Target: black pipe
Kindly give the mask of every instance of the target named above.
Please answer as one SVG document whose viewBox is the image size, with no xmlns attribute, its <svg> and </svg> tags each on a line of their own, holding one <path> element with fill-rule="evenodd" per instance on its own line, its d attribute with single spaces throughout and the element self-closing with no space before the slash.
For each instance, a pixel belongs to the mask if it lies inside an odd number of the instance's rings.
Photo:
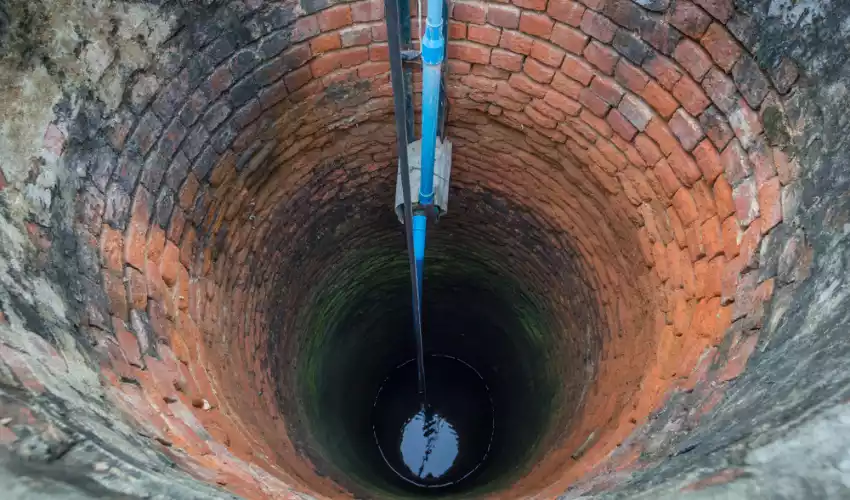
<svg viewBox="0 0 850 500">
<path fill-rule="evenodd" d="M 404 222 L 410 267 L 414 323 L 417 351 L 418 377 L 418 388 L 424 403 L 425 391 L 425 384 L 424 361 L 420 300 L 417 282 L 417 271 L 415 258 L 413 253 L 412 208 L 407 150 L 408 142 L 407 112 L 404 73 L 402 61 L 398 0 L 386 0 L 385 5 L 389 55 L 393 93 L 398 152 L 404 203 Z"/>
</svg>

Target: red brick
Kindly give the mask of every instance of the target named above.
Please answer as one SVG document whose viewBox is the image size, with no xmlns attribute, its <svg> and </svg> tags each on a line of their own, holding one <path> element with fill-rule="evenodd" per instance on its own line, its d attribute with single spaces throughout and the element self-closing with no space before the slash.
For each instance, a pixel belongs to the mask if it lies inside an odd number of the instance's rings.
<svg viewBox="0 0 850 500">
<path fill-rule="evenodd" d="M 587 43 L 588 39 L 586 35 L 575 29 L 559 23 L 556 23 L 551 34 L 550 41 L 559 46 L 574 54 L 580 55 L 583 51 Z"/>
<path fill-rule="evenodd" d="M 678 139 L 685 150 L 690 151 L 694 149 L 699 141 L 705 136 L 699 123 L 696 119 L 689 115 L 682 109 L 678 109 L 668 123 L 671 130 Z"/>
<path fill-rule="evenodd" d="M 555 70 L 540 63 L 536 60 L 531 58 L 526 58 L 523 68 L 523 71 L 533 79 L 538 82 L 543 83 L 547 83 L 551 82 L 555 72 Z"/>
<path fill-rule="evenodd" d="M 311 52 L 316 55 L 342 48 L 342 42 L 339 33 L 334 32 L 320 35 L 310 40 L 309 44 Z"/>
<path fill-rule="evenodd" d="M 650 81 L 645 88 L 640 94 L 642 98 L 660 114 L 664 119 L 669 119 L 675 110 L 679 107 L 679 103 L 666 91 L 654 81 Z"/>
<path fill-rule="evenodd" d="M 620 59 L 615 69 L 615 79 L 620 83 L 633 92 L 639 93 L 644 90 L 649 81 L 649 77 L 639 68 L 626 61 L 625 59 Z"/>
<path fill-rule="evenodd" d="M 449 21 L 449 25 L 448 32 L 449 40 L 461 40 L 466 39 L 467 35 L 467 24 L 455 21 Z"/>
<path fill-rule="evenodd" d="M 668 197 L 672 197 L 675 193 L 681 189 L 681 184 L 670 165 L 666 159 L 661 159 L 654 165 L 654 172 L 659 180 L 659 181 L 664 192 Z"/>
<path fill-rule="evenodd" d="M 704 221 L 717 213 L 711 189 L 708 183 L 701 179 L 694 183 L 691 192 L 700 214 L 700 220 Z"/>
<path fill-rule="evenodd" d="M 561 72 L 556 72 L 552 82 L 551 83 L 552 88 L 572 99 L 578 99 L 581 91 L 584 87 L 582 84 L 566 76 Z"/>
<path fill-rule="evenodd" d="M 564 51 L 549 43 L 538 40 L 534 40 L 530 55 L 532 58 L 536 59 L 545 64 L 556 68 L 561 65 L 565 56 L 565 52 Z"/>
<path fill-rule="evenodd" d="M 582 31 L 591 36 L 605 43 L 609 43 L 613 40 L 616 27 L 614 23 L 600 13 L 595 12 L 591 10 L 586 10 L 582 18 L 580 25 Z"/>
<path fill-rule="evenodd" d="M 761 229 L 763 235 L 782 221 L 781 194 L 781 187 L 778 177 L 773 177 L 760 185 L 758 189 L 758 204 L 760 209 L 762 222 Z"/>
<path fill-rule="evenodd" d="M 712 183 L 723 171 L 723 166 L 719 154 L 709 139 L 705 139 L 693 150 L 693 154 L 699 167 L 703 174 L 703 177 Z"/>
<path fill-rule="evenodd" d="M 484 24 L 486 20 L 486 4 L 479 2 L 457 0 L 453 3 L 452 18 L 459 21 L 469 22 L 479 24 Z"/>
<path fill-rule="evenodd" d="M 701 80 L 713 65 L 712 61 L 708 54 L 694 41 L 687 39 L 683 39 L 677 46 L 672 56 L 697 81 Z"/>
<path fill-rule="evenodd" d="M 518 8 L 512 6 L 506 5 L 490 4 L 488 8 L 486 19 L 489 24 L 500 27 L 510 29 L 517 29 L 519 25 L 519 21 L 521 12 Z"/>
<path fill-rule="evenodd" d="M 577 116 L 581 110 L 581 105 L 572 99 L 561 94 L 553 90 L 549 90 L 543 98 L 546 103 L 558 109 L 571 116 Z"/>
<path fill-rule="evenodd" d="M 530 103 L 532 99 L 528 93 L 537 94 L 538 88 L 544 91 L 541 97 L 545 96 L 545 89 L 531 80 L 526 76 L 522 74 L 516 74 L 511 77 L 508 82 L 501 81 L 497 83 L 496 95 L 508 98 L 513 102 L 518 103 L 521 110 L 523 104 Z M 514 83 L 509 83 L 512 79 Z"/>
<path fill-rule="evenodd" d="M 648 165 L 653 165 L 662 159 L 663 155 L 657 145 L 650 138 L 643 134 L 638 134 L 635 139 L 634 144 L 642 157 Z"/>
<path fill-rule="evenodd" d="M 351 10 L 348 5 L 338 5 L 319 12 L 318 17 L 319 28 L 324 32 L 338 29 L 352 24 L 353 19 Z"/>
<path fill-rule="evenodd" d="M 624 90 L 611 78 L 600 75 L 596 75 L 591 84 L 590 89 L 609 104 L 615 107 L 620 101 L 624 94 Z"/>
<path fill-rule="evenodd" d="M 491 48 L 470 42 L 455 42 L 448 45 L 448 57 L 476 64 L 489 64 L 490 60 L 490 54 Z"/>
<path fill-rule="evenodd" d="M 384 2 L 380 0 L 363 0 L 351 4 L 352 20 L 357 23 L 361 22 L 378 21 L 383 21 L 384 17 Z"/>
<path fill-rule="evenodd" d="M 678 147 L 668 156 L 668 161 L 675 174 L 684 185 L 689 186 L 693 185 L 701 177 L 701 173 L 696 163 L 687 152 Z"/>
<path fill-rule="evenodd" d="M 501 36 L 501 31 L 497 28 L 486 25 L 469 25 L 467 33 L 467 38 L 471 41 L 493 46 L 497 46 Z"/>
<path fill-rule="evenodd" d="M 552 32 L 554 24 L 554 22 L 547 14 L 525 11 L 523 11 L 520 20 L 519 29 L 521 32 L 547 39 L 548 39 Z"/>
<path fill-rule="evenodd" d="M 647 59 L 642 65 L 643 69 L 651 76 L 656 79 L 661 86 L 667 90 L 671 90 L 682 76 L 675 63 L 669 59 L 659 54 L 655 54 L 654 56 Z"/>
<path fill-rule="evenodd" d="M 713 192 L 717 212 L 720 217 L 726 217 L 733 214 L 735 210 L 732 189 L 731 185 L 727 181 L 724 175 L 720 175 L 714 183 Z"/>
<path fill-rule="evenodd" d="M 379 23 L 372 26 L 371 29 L 372 39 L 375 41 L 387 41 L 387 34 L 386 27 L 385 23 Z"/>
<path fill-rule="evenodd" d="M 604 117 L 610 107 L 604 100 L 587 88 L 584 88 L 580 94 L 579 98 L 579 102 L 596 115 L 600 117 Z"/>
<path fill-rule="evenodd" d="M 673 206 L 683 224 L 687 227 L 699 219 L 699 215 L 696 204 L 689 190 L 685 188 L 680 188 L 672 197 Z"/>
<path fill-rule="evenodd" d="M 557 121 L 543 114 L 531 106 L 526 106 L 524 111 L 529 118 L 537 125 L 544 128 L 554 129 L 557 125 Z"/>
<path fill-rule="evenodd" d="M 493 49 L 491 55 L 491 59 L 490 63 L 497 68 L 512 72 L 521 71 L 523 60 L 522 56 L 512 52 L 500 49 Z"/>
<path fill-rule="evenodd" d="M 310 68 L 313 76 L 317 78 L 321 77 L 335 70 L 356 66 L 369 60 L 369 47 L 352 47 L 354 48 L 344 49 L 325 54 L 313 60 L 310 64 Z"/>
<path fill-rule="evenodd" d="M 551 17 L 557 20 L 568 24 L 575 27 L 579 26 L 586 8 L 581 4 L 571 0 L 549 0 L 547 12 Z"/>
<path fill-rule="evenodd" d="M 593 69 L 589 66 L 585 60 L 568 54 L 565 57 L 564 62 L 561 68 L 562 72 L 569 77 L 579 82 L 584 85 L 589 85 L 594 75 Z"/>
<path fill-rule="evenodd" d="M 460 80 L 466 85 L 474 89 L 489 93 L 496 91 L 497 82 L 485 77 L 474 75 L 467 75 Z"/>
<path fill-rule="evenodd" d="M 731 70 L 735 63 L 741 57 L 741 49 L 735 40 L 722 24 L 716 23 L 712 23 L 705 34 L 701 39 L 701 43 L 711 56 L 715 63 L 727 72 Z"/>
<path fill-rule="evenodd" d="M 619 56 L 616 51 L 593 40 L 585 49 L 583 53 L 587 61 L 604 73 L 609 75 L 613 75 L 615 66 L 619 58 Z"/>
<path fill-rule="evenodd" d="M 369 46 L 369 59 L 372 61 L 380 61 L 384 62 L 389 61 L 389 48 L 387 43 L 374 43 Z"/>
<path fill-rule="evenodd" d="M 688 0 L 677 0 L 670 15 L 670 24 L 692 38 L 697 38 L 701 37 L 711 22 L 711 18 L 701 9 Z"/>
<path fill-rule="evenodd" d="M 529 55 L 532 48 L 534 39 L 522 33 L 514 31 L 509 31 L 505 30 L 502 34 L 499 46 L 510 51 L 520 54 Z M 450 49 L 453 44 L 449 44 Z"/>
<path fill-rule="evenodd" d="M 733 198 L 735 206 L 735 213 L 741 226 L 745 228 L 757 218 L 758 218 L 760 213 L 755 180 L 751 177 L 743 181 L 733 189 Z"/>
<path fill-rule="evenodd" d="M 700 295 L 704 290 L 705 275 L 707 271 L 707 262 L 699 262 L 705 255 L 705 246 L 701 229 L 700 224 L 695 224 L 688 226 L 685 230 L 688 256 L 691 262 L 694 262 L 694 277 L 696 284 L 694 295 Z"/>
<path fill-rule="evenodd" d="M 358 76 L 361 78 L 370 78 L 379 75 L 387 74 L 390 70 L 389 62 L 368 62 L 358 67 Z M 459 74 L 453 68 L 449 71 L 454 74 Z M 451 61 L 455 63 L 459 61 Z"/>
<path fill-rule="evenodd" d="M 720 219 L 715 215 L 706 220 L 702 226 L 702 231 L 706 252 L 706 256 L 710 259 L 717 255 L 723 253 L 724 247 Z"/>
<path fill-rule="evenodd" d="M 672 92 L 673 96 L 677 99 L 688 112 L 694 116 L 698 116 L 711 104 L 708 98 L 704 93 L 701 87 L 688 76 L 683 76 L 674 87 Z"/>
<path fill-rule="evenodd" d="M 731 17 L 733 10 L 733 0 L 694 0 L 694 2 L 703 8 L 710 14 L 725 24 Z"/>
<path fill-rule="evenodd" d="M 547 87 L 536 82 L 531 79 L 526 75 L 521 73 L 516 73 L 511 76 L 508 83 L 511 87 L 524 93 L 542 99 L 547 93 Z"/>
<path fill-rule="evenodd" d="M 650 121 L 646 128 L 646 134 L 654 140 L 664 154 L 668 155 L 681 148 L 678 141 L 669 129 L 665 122 L 656 117 L 651 120 Z"/>
<path fill-rule="evenodd" d="M 513 4 L 524 9 L 537 10 L 542 11 L 546 9 L 547 4 L 547 0 L 511 0 Z"/>
<path fill-rule="evenodd" d="M 595 116 L 586 109 L 579 114 L 582 121 L 589 125 L 601 135 L 605 137 L 610 137 L 613 132 L 608 124 L 601 118 Z"/>
<path fill-rule="evenodd" d="M 608 115 L 606 119 L 613 130 L 617 134 L 627 141 L 631 141 L 637 133 L 637 129 L 617 110 L 613 109 Z"/>
</svg>

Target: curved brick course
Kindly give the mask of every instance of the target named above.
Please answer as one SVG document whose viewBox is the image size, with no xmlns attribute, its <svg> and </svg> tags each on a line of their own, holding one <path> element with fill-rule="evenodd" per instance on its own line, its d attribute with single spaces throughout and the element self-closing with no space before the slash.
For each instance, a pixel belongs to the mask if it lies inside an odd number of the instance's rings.
<svg viewBox="0 0 850 500">
<path fill-rule="evenodd" d="M 720 403 L 757 350 L 771 301 L 809 277 L 813 251 L 795 218 L 801 179 L 800 150 L 791 145 L 802 130 L 785 109 L 797 91 L 800 70 L 793 60 L 760 54 L 754 18 L 730 0 L 517 0 L 511 3 L 459 0 L 452 3 L 448 52 L 449 138 L 453 141 L 452 209 L 434 233 L 434 258 L 451 260 L 464 254 L 521 284 L 546 313 L 554 358 L 543 367 L 562 384 L 563 405 L 554 411 L 531 467 L 499 492 L 500 497 L 558 496 L 572 487 L 598 492 L 621 485 L 622 474 L 654 466 L 670 444 L 653 424 L 681 397 L 688 397 L 689 425 L 696 425 Z M 326 286 L 363 252 L 400 252 L 399 229 L 389 209 L 396 175 L 391 90 L 382 1 L 345 2 L 245 0 L 185 9 L 166 4 L 180 19 L 156 51 L 156 59 L 128 78 L 118 107 L 47 128 L 44 145 L 81 177 L 74 198 L 74 229 L 81 295 L 79 324 L 112 403 L 147 437 L 144 445 L 164 453 L 195 478 L 247 498 L 345 495 L 347 479 L 321 473 L 334 462 L 326 453 L 310 453 L 297 385 L 299 353 L 316 320 L 306 313 Z M 0 343 L 0 356 L 15 382 L 37 395 L 46 391 L 24 354 Z M 52 230 L 31 223 L 29 235 L 48 263 Z M 0 443 L 15 443 L 8 427 L 0 427 Z M 413 75 L 418 107 L 422 79 Z"/>
</svg>

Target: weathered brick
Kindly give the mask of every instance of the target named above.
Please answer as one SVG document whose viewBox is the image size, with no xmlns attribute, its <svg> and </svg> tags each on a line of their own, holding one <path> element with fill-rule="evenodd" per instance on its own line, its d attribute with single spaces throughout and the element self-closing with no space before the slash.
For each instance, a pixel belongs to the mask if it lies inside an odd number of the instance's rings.
<svg viewBox="0 0 850 500">
<path fill-rule="evenodd" d="M 725 24 L 731 18 L 733 11 L 733 4 L 732 0 L 693 0 L 699 5 L 716 18 Z"/>
<path fill-rule="evenodd" d="M 137 115 L 142 113 L 160 88 L 159 81 L 156 76 L 142 73 L 137 76 L 133 84 L 128 91 L 128 98 L 131 110 Z"/>
<path fill-rule="evenodd" d="M 693 151 L 694 156 L 698 165 L 704 176 L 709 182 L 713 182 L 724 170 L 720 155 L 708 139 L 705 139 L 700 142 Z"/>
<path fill-rule="evenodd" d="M 353 22 L 357 23 L 375 21 L 382 21 L 384 17 L 384 2 L 380 0 L 363 0 L 350 4 Z"/>
<path fill-rule="evenodd" d="M 642 66 L 645 71 L 650 75 L 655 78 L 660 86 L 667 90 L 672 90 L 682 75 L 674 63 L 669 59 L 659 54 L 654 54 L 645 61 Z"/>
<path fill-rule="evenodd" d="M 579 3 L 571 0 L 549 0 L 547 12 L 551 17 L 557 20 L 568 24 L 575 27 L 579 26 L 586 8 Z"/>
<path fill-rule="evenodd" d="M 559 23 L 555 23 L 550 39 L 551 42 L 561 47 L 574 54 L 581 54 L 588 41 L 588 36 L 581 32 L 571 27 Z"/>
<path fill-rule="evenodd" d="M 202 119 L 202 121 L 207 130 L 212 131 L 216 129 L 230 114 L 232 109 L 227 101 L 220 100 L 208 108 Z"/>
<path fill-rule="evenodd" d="M 699 117 L 701 124 L 707 135 L 718 149 L 723 149 L 734 136 L 734 133 L 731 128 L 726 122 L 724 115 L 719 112 L 714 106 L 710 106 Z"/>
<path fill-rule="evenodd" d="M 701 9 L 690 1 L 686 0 L 677 0 L 670 15 L 670 24 L 677 28 L 690 37 L 697 39 L 703 35 L 711 22 L 711 17 Z"/>
<path fill-rule="evenodd" d="M 500 42 L 500 47 L 519 54 L 528 55 L 532 48 L 534 39 L 520 32 L 504 30 Z M 449 48 L 453 45 L 454 44 L 450 44 Z"/>
<path fill-rule="evenodd" d="M 761 216 L 761 232 L 764 234 L 777 225 L 783 220 L 783 216 L 781 202 L 781 187 L 778 177 L 773 177 L 758 185 L 758 204 Z"/>
<path fill-rule="evenodd" d="M 240 107 L 258 94 L 260 85 L 252 75 L 250 75 L 237 83 L 230 89 L 229 96 L 230 101 L 234 107 Z"/>
<path fill-rule="evenodd" d="M 701 40 L 701 43 L 712 57 L 716 64 L 726 71 L 730 71 L 741 55 L 741 49 L 737 43 L 723 25 L 715 22 L 711 24 L 707 31 Z"/>
<path fill-rule="evenodd" d="M 225 66 L 221 66 L 214 71 L 199 87 L 210 102 L 215 100 L 231 86 L 233 82 L 232 74 L 229 67 Z"/>
<path fill-rule="evenodd" d="M 690 151 L 695 147 L 704 136 L 702 129 L 698 121 L 687 113 L 682 109 L 678 109 L 673 115 L 669 122 L 670 129 L 678 138 L 685 150 Z"/>
<path fill-rule="evenodd" d="M 212 145 L 208 145 L 198 157 L 192 167 L 192 170 L 199 179 L 204 180 L 212 169 L 219 156 Z"/>
<path fill-rule="evenodd" d="M 577 116 L 581 110 L 581 105 L 576 101 L 553 90 L 549 90 L 544 97 L 544 101 L 548 104 L 558 109 L 571 116 Z"/>
<path fill-rule="evenodd" d="M 670 25 L 664 16 L 657 14 L 649 14 L 641 24 L 639 31 L 642 39 L 661 53 L 666 55 L 670 55 L 682 37 L 681 33 Z"/>
<path fill-rule="evenodd" d="M 691 186 L 701 177 L 701 173 L 695 161 L 681 148 L 676 148 L 667 158 L 668 162 L 679 180 L 686 186 Z"/>
<path fill-rule="evenodd" d="M 189 170 L 190 163 L 183 152 L 179 152 L 172 161 L 165 174 L 165 185 L 174 191 L 178 190 L 182 184 Z"/>
<path fill-rule="evenodd" d="M 583 53 L 586 60 L 602 72 L 609 75 L 613 75 L 615 67 L 619 58 L 618 54 L 612 49 L 595 41 L 586 46 Z"/>
<path fill-rule="evenodd" d="M 634 140 L 634 144 L 640 155 L 648 165 L 654 165 L 662 159 L 663 155 L 658 147 L 649 137 L 644 134 L 638 134 Z M 621 107 L 619 111 L 623 111 Z"/>
<path fill-rule="evenodd" d="M 750 149 L 764 129 L 757 113 L 748 106 L 744 99 L 739 100 L 733 111 L 728 115 L 729 123 L 736 136 L 740 141 L 742 146 L 746 149 Z"/>
<path fill-rule="evenodd" d="M 653 170 L 660 184 L 661 188 L 666 196 L 671 197 L 678 191 L 682 189 L 681 184 L 678 178 L 667 160 L 662 158 L 654 164 Z"/>
<path fill-rule="evenodd" d="M 723 165 L 726 178 L 732 185 L 736 185 L 751 175 L 752 169 L 747 155 L 737 139 L 730 142 L 721 154 L 721 160 Z"/>
<path fill-rule="evenodd" d="M 524 74 L 516 73 L 511 76 L 508 83 L 511 87 L 534 97 L 541 98 L 545 97 L 547 90 L 546 86 L 540 84 L 534 81 Z"/>
<path fill-rule="evenodd" d="M 292 33 L 292 42 L 298 43 L 309 39 L 319 34 L 320 30 L 317 15 L 310 15 L 308 16 L 299 18 L 295 23 Z"/>
<path fill-rule="evenodd" d="M 676 137 L 674 136 L 665 122 L 657 117 L 654 117 L 649 123 L 646 128 L 646 134 L 656 142 L 665 155 L 669 155 L 681 147 Z"/>
<path fill-rule="evenodd" d="M 673 57 L 695 80 L 700 81 L 713 65 L 712 61 L 708 54 L 695 42 L 686 38 L 679 43 L 673 53 Z"/>
<path fill-rule="evenodd" d="M 153 199 L 146 189 L 139 187 L 134 194 L 132 205 L 132 213 L 127 230 L 124 244 L 125 262 L 139 270 L 144 269 L 146 254 L 146 236 L 150 220 L 153 203 Z"/>
<path fill-rule="evenodd" d="M 711 69 L 706 75 L 702 83 L 703 88 L 705 89 L 707 94 L 715 105 L 722 111 L 727 114 L 731 113 L 735 109 L 738 99 L 736 88 L 732 80 L 722 72 L 716 69 Z"/>
<path fill-rule="evenodd" d="M 591 10 L 586 10 L 582 18 L 580 25 L 581 30 L 587 34 L 605 43 L 609 43 L 613 40 L 616 27 L 617 26 L 606 17 L 600 13 L 595 12 Z"/>
<path fill-rule="evenodd" d="M 777 91 L 781 94 L 785 94 L 789 92 L 793 85 L 797 80 L 799 76 L 799 72 L 795 64 L 789 58 L 783 57 L 776 66 L 772 67 L 770 72 L 771 78 Z"/>
<path fill-rule="evenodd" d="M 755 181 L 751 176 L 741 182 L 733 188 L 733 198 L 735 206 L 735 214 L 741 227 L 747 227 L 760 215 L 759 205 L 757 197 L 757 189 Z"/>
<path fill-rule="evenodd" d="M 713 189 L 713 193 L 718 216 L 725 217 L 732 215 L 735 209 L 732 190 L 732 186 L 727 182 L 725 175 L 720 175 L 714 183 Z"/>
<path fill-rule="evenodd" d="M 174 191 L 166 186 L 164 186 L 160 191 L 155 204 L 155 212 L 153 220 L 161 228 L 166 229 L 170 220 L 175 201 L 175 196 Z"/>
<path fill-rule="evenodd" d="M 652 49 L 647 46 L 638 36 L 631 32 L 618 27 L 613 39 L 612 44 L 613 48 L 633 63 L 639 65 L 652 53 Z"/>
<path fill-rule="evenodd" d="M 521 11 L 516 7 L 508 5 L 490 4 L 486 16 L 487 23 L 496 26 L 509 29 L 517 29 L 519 26 L 519 22 Z"/>
<path fill-rule="evenodd" d="M 542 13 L 523 11 L 520 18 L 519 29 L 521 32 L 547 39 L 550 37 L 554 26 L 554 21 L 547 15 Z"/>
<path fill-rule="evenodd" d="M 511 0 L 513 4 L 524 9 L 537 10 L 546 10 L 547 0 Z"/>
<path fill-rule="evenodd" d="M 291 72 L 285 76 L 284 81 L 286 88 L 289 92 L 294 92 L 297 90 L 302 88 L 310 82 L 313 78 L 312 72 L 310 66 L 305 66 Z"/>
<path fill-rule="evenodd" d="M 170 163 L 170 158 L 162 152 L 158 148 L 151 153 L 145 161 L 141 173 L 139 181 L 150 190 L 158 190 L 163 177 Z"/>
<path fill-rule="evenodd" d="M 618 108 L 627 120 L 639 130 L 643 131 L 654 115 L 651 109 L 641 100 L 631 94 L 626 94 L 619 104 Z"/>
<path fill-rule="evenodd" d="M 732 69 L 732 75 L 737 86 L 743 96 L 751 107 L 758 108 L 766 96 L 769 89 L 769 83 L 756 62 L 751 56 L 744 53 Z"/>
<path fill-rule="evenodd" d="M 243 52 L 254 53 L 255 56 L 265 60 L 271 59 L 279 54 L 290 46 L 292 42 L 292 33 L 288 30 L 273 33 L 261 40 L 255 52 L 247 49 Z M 246 54 L 240 56 L 241 52 L 236 54 L 231 63 L 231 70 L 238 78 L 242 76 L 252 69 L 251 64 L 257 64 L 251 61 L 252 57 Z"/>
</svg>

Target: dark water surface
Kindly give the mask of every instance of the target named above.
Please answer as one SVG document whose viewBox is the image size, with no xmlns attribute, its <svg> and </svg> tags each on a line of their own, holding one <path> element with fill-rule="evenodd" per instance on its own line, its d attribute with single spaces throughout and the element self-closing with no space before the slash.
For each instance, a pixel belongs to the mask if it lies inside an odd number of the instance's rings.
<svg viewBox="0 0 850 500">
<path fill-rule="evenodd" d="M 487 458 L 492 440 L 494 425 L 492 403 L 488 387 L 478 372 L 462 360 L 444 355 L 431 355 L 424 358 L 427 388 L 427 400 L 424 404 L 417 390 L 418 379 L 415 359 L 405 362 L 392 371 L 384 381 L 376 397 L 373 410 L 373 429 L 375 440 L 389 469 L 409 486 L 428 488 L 448 487 L 473 476 Z"/>
</svg>

